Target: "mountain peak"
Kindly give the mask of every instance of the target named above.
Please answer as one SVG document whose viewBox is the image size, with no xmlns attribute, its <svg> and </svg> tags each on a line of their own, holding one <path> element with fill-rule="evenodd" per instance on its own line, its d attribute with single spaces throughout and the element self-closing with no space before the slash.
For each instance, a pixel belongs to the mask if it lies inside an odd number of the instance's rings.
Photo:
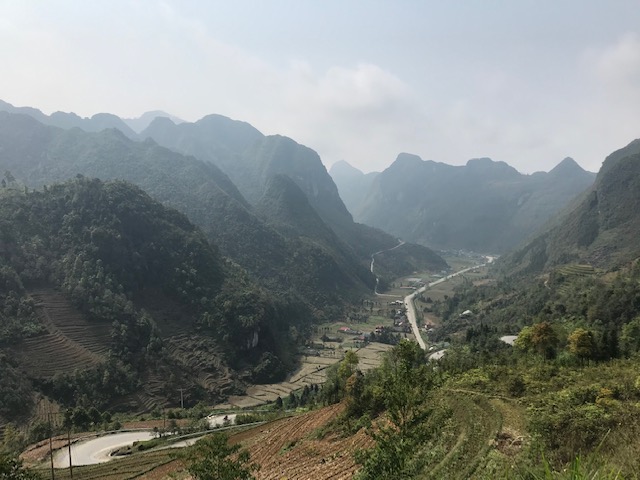
<svg viewBox="0 0 640 480">
<path fill-rule="evenodd" d="M 185 122 L 180 118 L 160 110 L 155 110 L 153 111 L 148 111 L 136 118 L 123 119 L 124 122 L 132 129 L 139 134 L 144 130 L 157 118 L 166 118 L 176 125 Z"/>
<path fill-rule="evenodd" d="M 337 174 L 338 175 L 353 177 L 359 177 L 365 175 L 362 171 L 354 167 L 344 160 L 339 160 L 333 164 L 328 173 L 333 177 Z"/>
<path fill-rule="evenodd" d="M 154 118 L 153 118 L 148 127 L 174 126 L 177 124 L 175 122 L 171 120 L 171 118 L 163 116 L 158 116 Z"/>
<path fill-rule="evenodd" d="M 397 158 L 389 168 L 395 167 L 399 167 L 403 168 L 410 167 L 417 165 L 422 165 L 424 162 L 420 156 L 413 154 L 403 152 L 398 154 Z"/>
<path fill-rule="evenodd" d="M 513 167 L 502 161 L 495 161 L 487 157 L 481 157 L 468 160 L 466 166 L 472 171 L 480 173 L 489 173 L 492 175 L 496 175 L 496 174 L 508 177 L 516 177 L 520 175 L 518 171 Z"/>
<path fill-rule="evenodd" d="M 566 157 L 557 165 L 549 172 L 550 174 L 564 176 L 582 173 L 587 173 L 574 159 L 570 157 Z"/>
</svg>

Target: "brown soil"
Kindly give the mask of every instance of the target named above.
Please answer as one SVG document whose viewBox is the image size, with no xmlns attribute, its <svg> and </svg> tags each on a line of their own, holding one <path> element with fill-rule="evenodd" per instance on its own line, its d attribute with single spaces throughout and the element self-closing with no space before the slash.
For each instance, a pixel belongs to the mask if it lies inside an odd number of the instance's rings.
<svg viewBox="0 0 640 480">
<path fill-rule="evenodd" d="M 519 435 L 518 432 L 508 430 L 504 430 L 497 435 L 493 443 L 496 449 L 502 453 L 509 456 L 513 456 L 519 453 L 522 449 L 524 441 L 523 436 Z"/>
<path fill-rule="evenodd" d="M 241 443 L 249 450 L 252 460 L 260 465 L 260 469 L 256 474 L 256 478 L 261 480 L 286 478 L 322 480 L 327 479 L 342 479 L 351 478 L 357 467 L 352 454 L 357 450 L 370 447 L 374 442 L 362 430 L 355 435 L 345 438 L 332 434 L 322 439 L 313 439 L 313 432 L 335 418 L 343 409 L 343 405 L 335 405 L 299 416 L 282 419 L 232 436 L 230 442 Z"/>
</svg>

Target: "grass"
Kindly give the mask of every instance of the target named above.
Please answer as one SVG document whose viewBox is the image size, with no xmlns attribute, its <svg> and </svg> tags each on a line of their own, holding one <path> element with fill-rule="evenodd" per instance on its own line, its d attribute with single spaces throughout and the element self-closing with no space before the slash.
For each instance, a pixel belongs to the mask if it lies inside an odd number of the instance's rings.
<svg viewBox="0 0 640 480">
<path fill-rule="evenodd" d="M 460 393 L 454 395 L 450 394 L 444 396 L 444 402 L 451 410 L 452 414 L 449 421 L 440 437 L 444 441 L 429 447 L 445 454 L 440 458 L 434 458 L 432 464 L 425 469 L 424 479 L 451 478 L 467 479 L 471 478 L 478 467 L 484 461 L 493 441 L 502 427 L 502 417 L 499 411 L 492 405 L 487 397 L 481 394 L 476 395 L 472 394 Z"/>
</svg>

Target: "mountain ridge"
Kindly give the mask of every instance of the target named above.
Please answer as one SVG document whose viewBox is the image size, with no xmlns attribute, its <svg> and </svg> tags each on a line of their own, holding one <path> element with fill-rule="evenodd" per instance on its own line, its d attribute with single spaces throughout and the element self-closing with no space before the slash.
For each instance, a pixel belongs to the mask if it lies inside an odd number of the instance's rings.
<svg viewBox="0 0 640 480">
<path fill-rule="evenodd" d="M 635 239 L 640 229 L 640 220 L 637 215 L 640 206 L 640 140 L 634 140 L 629 144 L 607 156 L 592 186 L 588 189 L 566 210 L 560 214 L 547 226 L 536 234 L 531 240 L 512 252 L 498 263 L 506 272 L 521 273 L 539 273 L 555 266 L 570 263 L 588 263 L 599 268 L 614 269 L 634 260 L 640 256 L 640 250 L 636 245 Z"/>
<path fill-rule="evenodd" d="M 441 249 L 463 249 L 481 252 L 501 253 L 516 245 L 534 231 L 593 182 L 595 175 L 580 168 L 574 161 L 565 159 L 549 173 L 541 172 L 525 176 L 504 162 L 497 162 L 487 158 L 470 159 L 464 166 L 454 166 L 431 160 L 422 160 L 419 156 L 403 153 L 385 170 L 375 177 L 359 204 L 352 207 L 355 220 L 388 231 L 406 240 Z"/>
</svg>

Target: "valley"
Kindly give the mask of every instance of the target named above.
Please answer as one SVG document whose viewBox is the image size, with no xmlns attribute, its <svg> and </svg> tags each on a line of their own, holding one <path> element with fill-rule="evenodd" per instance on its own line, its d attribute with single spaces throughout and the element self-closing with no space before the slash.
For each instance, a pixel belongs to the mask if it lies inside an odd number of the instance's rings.
<svg viewBox="0 0 640 480">
<path fill-rule="evenodd" d="M 265 135 L 248 124 L 215 114 L 179 124 L 163 117 L 145 120 L 146 128 L 136 133 L 116 116 L 100 115 L 87 119 L 44 114 L 0 104 L 0 166 L 5 172 L 0 189 L 0 451 L 13 458 L 29 444 L 40 445 L 24 455 L 29 467 L 45 473 L 47 439 L 57 435 L 55 446 L 64 448 L 65 432 L 73 433 L 77 455 L 103 461 L 119 441 L 129 458 L 113 458 L 107 464 L 78 466 L 73 478 L 186 478 L 215 452 L 202 453 L 211 438 L 247 451 L 217 460 L 260 464 L 254 478 L 534 478 L 542 472 L 600 475 L 618 471 L 631 478 L 639 473 L 633 457 L 640 428 L 637 364 L 640 341 L 638 215 L 639 142 L 635 141 L 608 156 L 596 176 L 568 157 L 550 171 L 524 175 L 506 163 L 480 157 L 457 167 L 403 153 L 383 172 L 365 175 L 344 163 L 328 172 L 317 152 L 283 135 Z M 171 431 L 193 436 L 171 452 L 156 434 Z M 76 440 L 79 435 L 117 430 L 88 444 Z M 238 426 L 210 424 L 208 415 L 238 419 Z M 135 434 L 121 431 L 125 423 L 149 441 L 127 447 Z M 56 476 L 68 477 L 61 452 Z"/>
</svg>

